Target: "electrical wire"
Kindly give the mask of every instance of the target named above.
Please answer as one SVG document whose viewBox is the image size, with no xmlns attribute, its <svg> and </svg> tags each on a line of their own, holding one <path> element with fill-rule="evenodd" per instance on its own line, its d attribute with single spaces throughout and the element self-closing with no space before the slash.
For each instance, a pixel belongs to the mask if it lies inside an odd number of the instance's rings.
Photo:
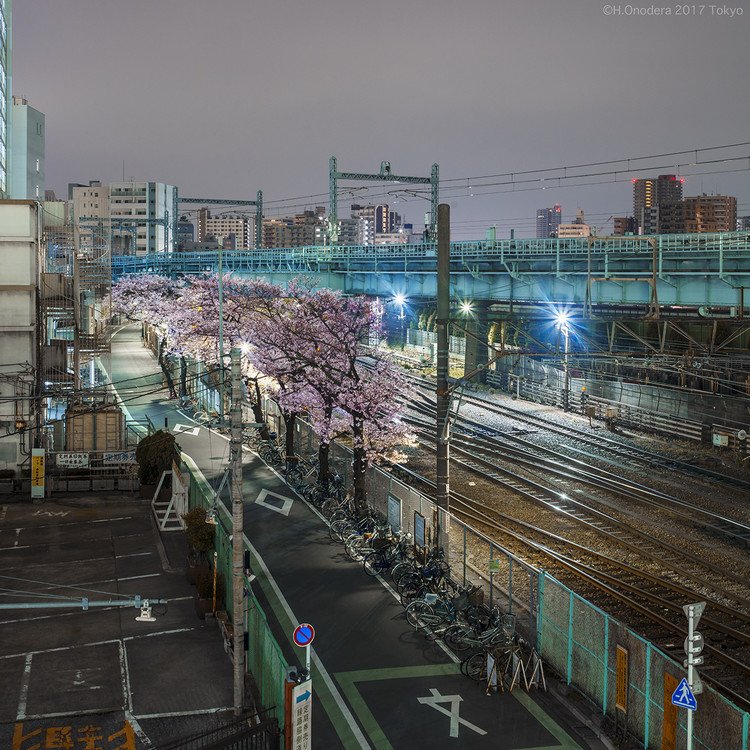
<svg viewBox="0 0 750 750">
<path fill-rule="evenodd" d="M 14 576 L 0 575 L 0 579 L 10 580 L 47 586 L 51 588 L 61 588 L 82 591 L 82 592 L 99 594 L 107 596 L 119 598 L 123 596 L 121 593 L 103 591 L 90 588 L 85 588 L 78 586 L 62 584 L 23 578 Z"/>
</svg>

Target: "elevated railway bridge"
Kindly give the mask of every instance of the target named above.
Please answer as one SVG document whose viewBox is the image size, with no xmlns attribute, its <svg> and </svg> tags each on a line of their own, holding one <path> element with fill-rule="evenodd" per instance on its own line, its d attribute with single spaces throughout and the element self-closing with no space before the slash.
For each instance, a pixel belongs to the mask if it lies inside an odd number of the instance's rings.
<svg viewBox="0 0 750 750">
<path fill-rule="evenodd" d="M 461 300 L 526 304 L 544 302 L 580 307 L 592 313 L 596 307 L 645 307 L 648 316 L 653 318 L 670 308 L 707 317 L 715 308 L 720 315 L 743 317 L 745 288 L 750 288 L 750 232 L 562 239 L 514 239 L 451 243 L 452 293 Z M 224 268 L 243 277 L 262 277 L 281 285 L 298 275 L 311 276 L 318 284 L 347 293 L 387 297 L 399 293 L 413 300 L 433 300 L 436 295 L 436 244 L 403 245 L 310 247 L 223 251 Z M 112 260 L 113 279 L 129 273 L 156 273 L 174 277 L 217 270 L 218 251 L 159 253 L 141 256 L 115 256 Z"/>
<path fill-rule="evenodd" d="M 487 349 L 480 343 L 495 322 L 494 341 L 508 347 L 509 353 L 540 355 L 556 359 L 560 368 L 567 357 L 559 323 L 554 323 L 561 310 L 571 320 L 569 343 L 572 368 L 574 357 L 622 355 L 634 365 L 616 365 L 616 377 L 629 377 L 740 398 L 750 386 L 750 359 L 746 355 L 750 339 L 750 293 L 750 231 L 729 233 L 551 239 L 512 239 L 451 243 L 451 289 L 454 300 L 472 304 L 472 314 L 457 317 L 456 326 L 464 328 L 466 368 L 471 372 L 487 361 Z M 407 317 L 415 317 L 418 310 L 431 308 L 436 298 L 436 244 L 310 247 L 222 252 L 223 269 L 243 277 L 260 277 L 283 286 L 297 276 L 307 276 L 317 284 L 351 294 L 407 299 Z M 218 270 L 218 251 L 161 253 L 112 257 L 113 279 L 132 273 L 156 273 L 174 278 Z M 730 383 L 730 392 L 722 390 L 722 383 Z"/>
</svg>

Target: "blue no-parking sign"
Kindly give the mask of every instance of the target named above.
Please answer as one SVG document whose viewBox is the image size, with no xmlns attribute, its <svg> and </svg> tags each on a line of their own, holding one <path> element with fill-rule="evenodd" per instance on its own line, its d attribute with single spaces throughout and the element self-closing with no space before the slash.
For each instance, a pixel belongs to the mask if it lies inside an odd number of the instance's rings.
<svg viewBox="0 0 750 750">
<path fill-rule="evenodd" d="M 308 623 L 302 623 L 295 628 L 293 635 L 293 639 L 296 645 L 300 647 L 306 647 L 310 645 L 314 639 L 315 633 L 313 626 Z"/>
</svg>

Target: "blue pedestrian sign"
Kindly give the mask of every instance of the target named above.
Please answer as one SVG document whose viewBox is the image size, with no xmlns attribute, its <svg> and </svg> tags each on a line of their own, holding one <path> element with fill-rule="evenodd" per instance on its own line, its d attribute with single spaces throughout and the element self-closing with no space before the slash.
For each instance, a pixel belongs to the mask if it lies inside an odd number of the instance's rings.
<svg viewBox="0 0 750 750">
<path fill-rule="evenodd" d="M 302 623 L 295 628 L 293 635 L 293 639 L 296 645 L 300 647 L 305 647 L 311 644 L 315 636 L 315 631 L 312 625 L 308 623 Z"/>
<path fill-rule="evenodd" d="M 683 678 L 672 695 L 671 701 L 673 705 L 680 707 L 686 708 L 693 711 L 697 710 L 697 701 L 688 683 L 686 678 Z"/>
</svg>

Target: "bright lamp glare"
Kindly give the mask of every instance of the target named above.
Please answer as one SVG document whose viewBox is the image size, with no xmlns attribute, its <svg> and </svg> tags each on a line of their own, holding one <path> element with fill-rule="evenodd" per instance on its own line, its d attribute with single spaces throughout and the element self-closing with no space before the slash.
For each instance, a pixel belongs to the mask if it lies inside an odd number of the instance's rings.
<svg viewBox="0 0 750 750">
<path fill-rule="evenodd" d="M 556 323 L 561 326 L 564 324 L 568 323 L 569 319 L 568 312 L 562 311 L 555 314 Z"/>
<path fill-rule="evenodd" d="M 473 311 L 473 307 L 471 303 L 471 302 L 466 301 L 461 303 L 460 308 L 461 312 L 465 314 L 469 314 Z"/>
<path fill-rule="evenodd" d="M 394 295 L 393 301 L 398 305 L 404 305 L 406 302 L 406 296 L 403 294 L 399 293 L 399 294 Z"/>
</svg>

